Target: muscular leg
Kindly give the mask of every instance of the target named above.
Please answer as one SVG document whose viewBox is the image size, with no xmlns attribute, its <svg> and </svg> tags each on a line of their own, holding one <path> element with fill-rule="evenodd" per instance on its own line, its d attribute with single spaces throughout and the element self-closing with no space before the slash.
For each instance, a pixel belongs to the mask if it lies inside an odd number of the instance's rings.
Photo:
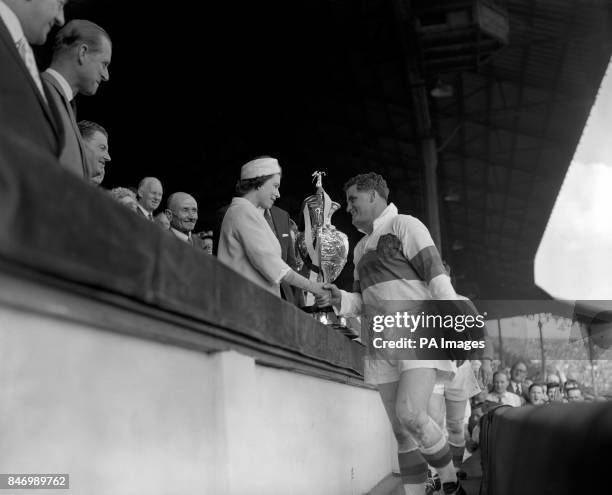
<svg viewBox="0 0 612 495">
<path fill-rule="evenodd" d="M 420 452 L 417 444 L 410 434 L 407 429 L 403 427 L 396 415 L 396 399 L 398 384 L 400 382 L 392 382 L 378 385 L 378 389 L 398 444 L 398 458 L 404 489 L 406 495 L 421 495 L 425 493 L 425 488 L 424 484 L 427 477 L 427 464 Z"/>
<path fill-rule="evenodd" d="M 456 488 L 456 477 L 448 444 L 442 430 L 428 414 L 428 407 L 435 382 L 436 370 L 429 368 L 418 368 L 403 371 L 397 388 L 395 410 L 398 419 L 402 427 L 406 429 L 420 443 L 420 451 L 427 462 L 438 471 L 446 493 L 452 489 L 449 493 L 454 493 Z"/>
<path fill-rule="evenodd" d="M 433 392 L 430 399 L 428 409 L 428 413 L 440 428 L 443 429 L 445 428 L 445 422 L 446 410 L 445 399 L 444 395 L 439 393 Z"/>
<path fill-rule="evenodd" d="M 446 399 L 446 425 L 449 436 L 448 440 L 452 456 L 455 469 L 458 470 L 462 463 L 465 450 L 464 418 L 466 410 L 467 400 L 457 401 Z"/>
</svg>

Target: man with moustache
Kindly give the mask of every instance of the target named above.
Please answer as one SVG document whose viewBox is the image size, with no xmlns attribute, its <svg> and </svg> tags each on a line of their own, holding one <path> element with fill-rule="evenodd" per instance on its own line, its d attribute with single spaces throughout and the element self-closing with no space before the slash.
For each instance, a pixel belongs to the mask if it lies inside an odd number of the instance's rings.
<svg viewBox="0 0 612 495">
<path fill-rule="evenodd" d="M 168 199 L 166 213 L 170 221 L 170 231 L 179 239 L 201 249 L 204 249 L 202 239 L 198 236 L 191 234 L 195 227 L 198 217 L 198 208 L 196 200 L 189 194 L 182 192 L 174 192 Z"/>
<path fill-rule="evenodd" d="M 344 316 L 367 316 L 375 308 L 379 314 L 392 314 L 398 301 L 458 300 L 440 256 L 426 227 L 417 219 L 408 215 L 400 215 L 395 205 L 388 202 L 389 189 L 383 177 L 373 172 L 352 177 L 344 186 L 347 200 L 347 210 L 351 215 L 353 224 L 364 236 L 354 248 L 354 292 L 340 291 L 334 284 L 325 284 L 325 288 L 331 291 L 330 297 L 317 297 L 318 306 L 331 304 Z M 454 364 L 448 359 L 420 359 L 416 351 L 406 350 L 406 354 L 382 355 L 369 351 L 364 367 L 366 383 L 376 384 L 397 440 L 399 464 L 405 493 L 410 495 L 424 493 L 428 464 L 437 470 L 445 494 L 466 495 L 457 478 L 448 442 L 442 430 L 428 412 L 428 406 L 435 384 L 452 379 L 456 371 Z"/>
<path fill-rule="evenodd" d="M 0 0 L 0 66 L 2 70 L 2 90 L 0 94 L 0 132 L 12 133 L 14 139 L 21 139 L 56 158 L 60 156 L 63 145 L 63 130 L 59 121 L 58 110 L 49 98 L 42 83 L 31 46 L 44 44 L 51 28 L 55 25 L 63 26 L 65 0 Z"/>
<path fill-rule="evenodd" d="M 97 185 L 101 184 L 105 176 L 105 164 L 112 160 L 109 154 L 108 135 L 107 131 L 100 125 L 94 122 L 83 120 L 78 123 L 78 128 L 84 144 L 87 157 L 89 173 L 89 180 Z"/>
<path fill-rule="evenodd" d="M 76 94 L 93 95 L 97 92 L 100 82 L 109 80 L 108 68 L 111 61 L 112 48 L 110 38 L 104 29 L 90 21 L 82 20 L 71 20 L 56 34 L 51 65 L 41 76 L 50 96 L 57 107 L 65 133 L 65 142 L 60 158 L 60 165 L 80 177 L 90 181 L 96 174 L 97 164 L 88 164 L 88 156 L 77 123 L 73 107 Z"/>
<path fill-rule="evenodd" d="M 154 221 L 153 213 L 160 205 L 163 195 L 163 190 L 161 182 L 157 178 L 151 177 L 145 177 L 139 184 L 137 193 L 139 205 L 137 212 L 140 215 L 150 221 Z"/>
</svg>

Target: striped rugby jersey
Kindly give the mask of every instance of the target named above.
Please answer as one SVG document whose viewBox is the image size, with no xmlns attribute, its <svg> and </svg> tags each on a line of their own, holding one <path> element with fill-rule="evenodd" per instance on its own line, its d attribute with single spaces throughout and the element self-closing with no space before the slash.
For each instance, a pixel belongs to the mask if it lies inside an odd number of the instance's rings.
<svg viewBox="0 0 612 495">
<path fill-rule="evenodd" d="M 341 315 L 357 315 L 361 314 L 363 304 L 384 309 L 385 302 L 398 301 L 418 301 L 436 299 L 458 299 L 438 252 L 426 226 L 416 218 L 409 215 L 400 215 L 395 205 L 391 202 L 374 222 L 372 234 L 366 234 L 354 248 L 354 280 L 359 283 L 360 292 L 352 293 L 342 291 Z"/>
</svg>

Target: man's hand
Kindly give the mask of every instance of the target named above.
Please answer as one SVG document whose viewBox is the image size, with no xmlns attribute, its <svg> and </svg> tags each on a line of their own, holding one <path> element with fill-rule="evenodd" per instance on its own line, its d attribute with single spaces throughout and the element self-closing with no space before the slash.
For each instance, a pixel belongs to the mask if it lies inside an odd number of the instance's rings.
<svg viewBox="0 0 612 495">
<path fill-rule="evenodd" d="M 341 303 L 341 292 L 335 285 L 330 283 L 323 284 L 324 294 L 316 294 L 316 303 L 317 307 L 324 307 L 332 305 L 333 306 L 339 307 Z"/>
<path fill-rule="evenodd" d="M 492 383 L 493 372 L 490 359 L 482 359 L 480 368 L 479 372 L 481 377 L 482 383 L 485 388 Z"/>
</svg>

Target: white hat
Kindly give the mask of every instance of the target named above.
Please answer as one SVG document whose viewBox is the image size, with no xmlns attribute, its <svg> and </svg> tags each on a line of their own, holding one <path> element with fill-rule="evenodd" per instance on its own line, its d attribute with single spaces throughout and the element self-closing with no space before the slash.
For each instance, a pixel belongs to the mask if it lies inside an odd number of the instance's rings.
<svg viewBox="0 0 612 495">
<path fill-rule="evenodd" d="M 250 161 L 242 166 L 241 171 L 240 180 L 251 179 L 258 177 L 276 174 L 281 174 L 281 169 L 276 159 L 269 157 L 263 157 L 265 158 L 260 158 Z"/>
</svg>

